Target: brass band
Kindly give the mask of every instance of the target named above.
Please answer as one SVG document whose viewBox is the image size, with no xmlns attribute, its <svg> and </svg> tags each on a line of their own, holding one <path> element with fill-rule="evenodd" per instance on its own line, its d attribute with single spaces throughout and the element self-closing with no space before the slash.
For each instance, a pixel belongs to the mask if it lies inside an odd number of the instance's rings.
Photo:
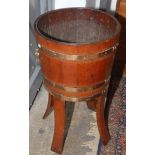
<svg viewBox="0 0 155 155">
<path fill-rule="evenodd" d="M 84 55 L 71 55 L 67 54 L 59 53 L 55 51 L 47 49 L 48 48 L 42 47 L 39 43 L 38 47 L 42 50 L 39 51 L 44 52 L 50 56 L 56 58 L 63 60 L 77 61 L 86 60 L 91 60 L 99 58 L 101 58 L 110 54 L 111 53 L 115 52 L 118 45 L 118 42 L 116 45 L 105 50 L 94 54 Z"/>
<path fill-rule="evenodd" d="M 44 86 L 49 93 L 55 97 L 56 97 L 61 100 L 73 102 L 76 102 L 87 101 L 95 99 L 100 96 L 103 95 L 105 96 L 106 95 L 106 91 L 103 91 L 99 93 L 95 94 L 91 95 L 93 96 L 83 97 L 78 98 L 80 97 L 71 97 L 65 96 L 61 94 L 56 93 L 50 90 L 44 85 Z"/>
<path fill-rule="evenodd" d="M 54 82 L 48 79 L 43 75 L 42 75 L 44 79 L 47 83 L 53 87 L 58 88 L 56 89 L 60 89 L 67 92 L 73 92 L 71 93 L 78 92 L 83 92 L 97 89 L 101 88 L 106 85 L 108 85 L 110 80 L 110 76 L 105 80 L 102 82 L 93 86 L 78 87 L 70 87 L 64 86 L 60 84 Z"/>
</svg>

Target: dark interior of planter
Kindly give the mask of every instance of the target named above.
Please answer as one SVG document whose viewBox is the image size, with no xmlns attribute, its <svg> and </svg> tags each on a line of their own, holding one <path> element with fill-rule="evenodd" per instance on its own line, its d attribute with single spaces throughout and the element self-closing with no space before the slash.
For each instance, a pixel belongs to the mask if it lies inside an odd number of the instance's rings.
<svg viewBox="0 0 155 155">
<path fill-rule="evenodd" d="M 106 40 L 110 38 L 116 33 L 117 27 L 118 26 L 116 21 L 111 17 L 103 13 L 89 9 L 66 9 L 62 10 L 52 11 L 45 14 L 39 18 L 37 25 L 37 27 L 40 33 L 49 39 L 70 43 L 91 43 Z"/>
</svg>

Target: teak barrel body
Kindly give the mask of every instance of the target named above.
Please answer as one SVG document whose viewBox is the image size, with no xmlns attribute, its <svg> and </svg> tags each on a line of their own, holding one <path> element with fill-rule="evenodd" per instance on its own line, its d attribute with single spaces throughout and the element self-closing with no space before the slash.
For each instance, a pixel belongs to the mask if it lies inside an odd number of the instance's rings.
<svg viewBox="0 0 155 155">
<path fill-rule="evenodd" d="M 38 42 L 39 50 L 38 49 L 40 64 L 45 86 L 49 93 L 61 99 L 68 101 L 79 101 L 88 100 L 99 96 L 107 92 L 109 82 L 113 63 L 117 46 L 118 45 L 120 30 L 120 25 L 116 19 L 105 12 L 99 11 L 93 9 L 79 8 L 66 8 L 68 9 L 63 9 L 51 11 L 38 17 L 34 25 L 37 42 Z"/>
</svg>

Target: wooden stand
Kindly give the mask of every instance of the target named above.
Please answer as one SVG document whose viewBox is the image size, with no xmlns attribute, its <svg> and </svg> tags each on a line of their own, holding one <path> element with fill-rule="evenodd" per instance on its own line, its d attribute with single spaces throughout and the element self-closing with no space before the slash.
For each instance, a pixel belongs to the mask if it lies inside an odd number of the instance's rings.
<svg viewBox="0 0 155 155">
<path fill-rule="evenodd" d="M 38 49 L 36 53 L 39 59 L 45 88 L 50 93 L 49 96 L 47 108 L 43 118 L 47 117 L 54 108 L 55 122 L 54 136 L 51 149 L 58 153 L 62 153 L 65 140 L 69 126 L 66 120 L 70 120 L 67 111 L 72 104 L 65 102 L 69 102 L 73 103 L 81 101 L 87 101 L 88 108 L 96 112 L 97 124 L 101 139 L 105 146 L 108 142 L 110 137 L 104 117 L 105 100 L 111 75 L 112 68 L 119 39 L 121 27 L 118 21 L 112 16 L 105 12 L 88 8 L 67 8 L 65 9 L 53 10 L 38 17 L 34 25 L 35 34 L 38 45 Z"/>
<path fill-rule="evenodd" d="M 67 125 L 65 120 L 72 120 L 68 119 L 67 110 L 66 101 L 62 101 L 53 96 L 49 94 L 48 97 L 48 104 L 44 115 L 43 118 L 44 120 L 51 112 L 53 108 L 54 110 L 55 124 L 53 140 L 51 148 L 51 150 L 57 153 L 61 154 L 63 150 L 63 148 L 68 131 L 69 127 L 66 127 L 69 125 Z M 107 126 L 105 122 L 104 113 L 105 97 L 103 96 L 101 96 L 96 99 L 97 100 L 88 101 L 87 104 L 88 108 L 94 111 L 96 111 L 96 115 L 98 128 L 100 134 L 100 138 L 105 146 L 108 142 L 110 138 L 110 137 Z M 70 104 L 69 102 L 68 104 Z"/>
</svg>

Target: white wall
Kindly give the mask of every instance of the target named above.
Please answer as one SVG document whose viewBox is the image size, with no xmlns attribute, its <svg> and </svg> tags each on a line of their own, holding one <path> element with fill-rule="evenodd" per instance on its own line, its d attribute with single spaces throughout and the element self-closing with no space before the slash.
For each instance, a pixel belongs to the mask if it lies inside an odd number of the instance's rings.
<svg viewBox="0 0 155 155">
<path fill-rule="evenodd" d="M 86 3 L 86 0 L 55 0 L 55 9 L 61 8 L 72 7 L 85 7 Z"/>
<path fill-rule="evenodd" d="M 107 10 L 112 13 L 113 13 L 117 10 L 116 9 L 117 0 L 107 0 Z"/>
<path fill-rule="evenodd" d="M 40 8 L 41 14 L 45 12 L 49 11 L 53 9 L 56 9 L 70 7 L 89 7 L 99 9 L 99 8 L 106 9 L 107 7 L 107 11 L 114 12 L 115 12 L 116 8 L 116 6 L 117 0 L 40 0 Z"/>
<path fill-rule="evenodd" d="M 91 5 L 89 6 L 97 9 L 98 9 L 102 7 L 101 5 L 100 7 L 101 0 L 59 0 L 55 0 L 55 9 L 70 7 L 85 7 Z M 106 3 L 108 3 L 107 6 L 108 11 L 115 12 L 116 8 L 116 6 L 117 0 L 105 0 L 105 2 Z M 93 5 L 94 6 L 91 6 L 93 2 L 94 1 L 95 1 Z M 86 4 L 87 1 L 87 6 Z M 104 0 L 102 0 L 103 2 Z"/>
<path fill-rule="evenodd" d="M 96 0 L 95 4 L 95 8 L 99 9 L 100 7 L 100 0 Z"/>
</svg>

